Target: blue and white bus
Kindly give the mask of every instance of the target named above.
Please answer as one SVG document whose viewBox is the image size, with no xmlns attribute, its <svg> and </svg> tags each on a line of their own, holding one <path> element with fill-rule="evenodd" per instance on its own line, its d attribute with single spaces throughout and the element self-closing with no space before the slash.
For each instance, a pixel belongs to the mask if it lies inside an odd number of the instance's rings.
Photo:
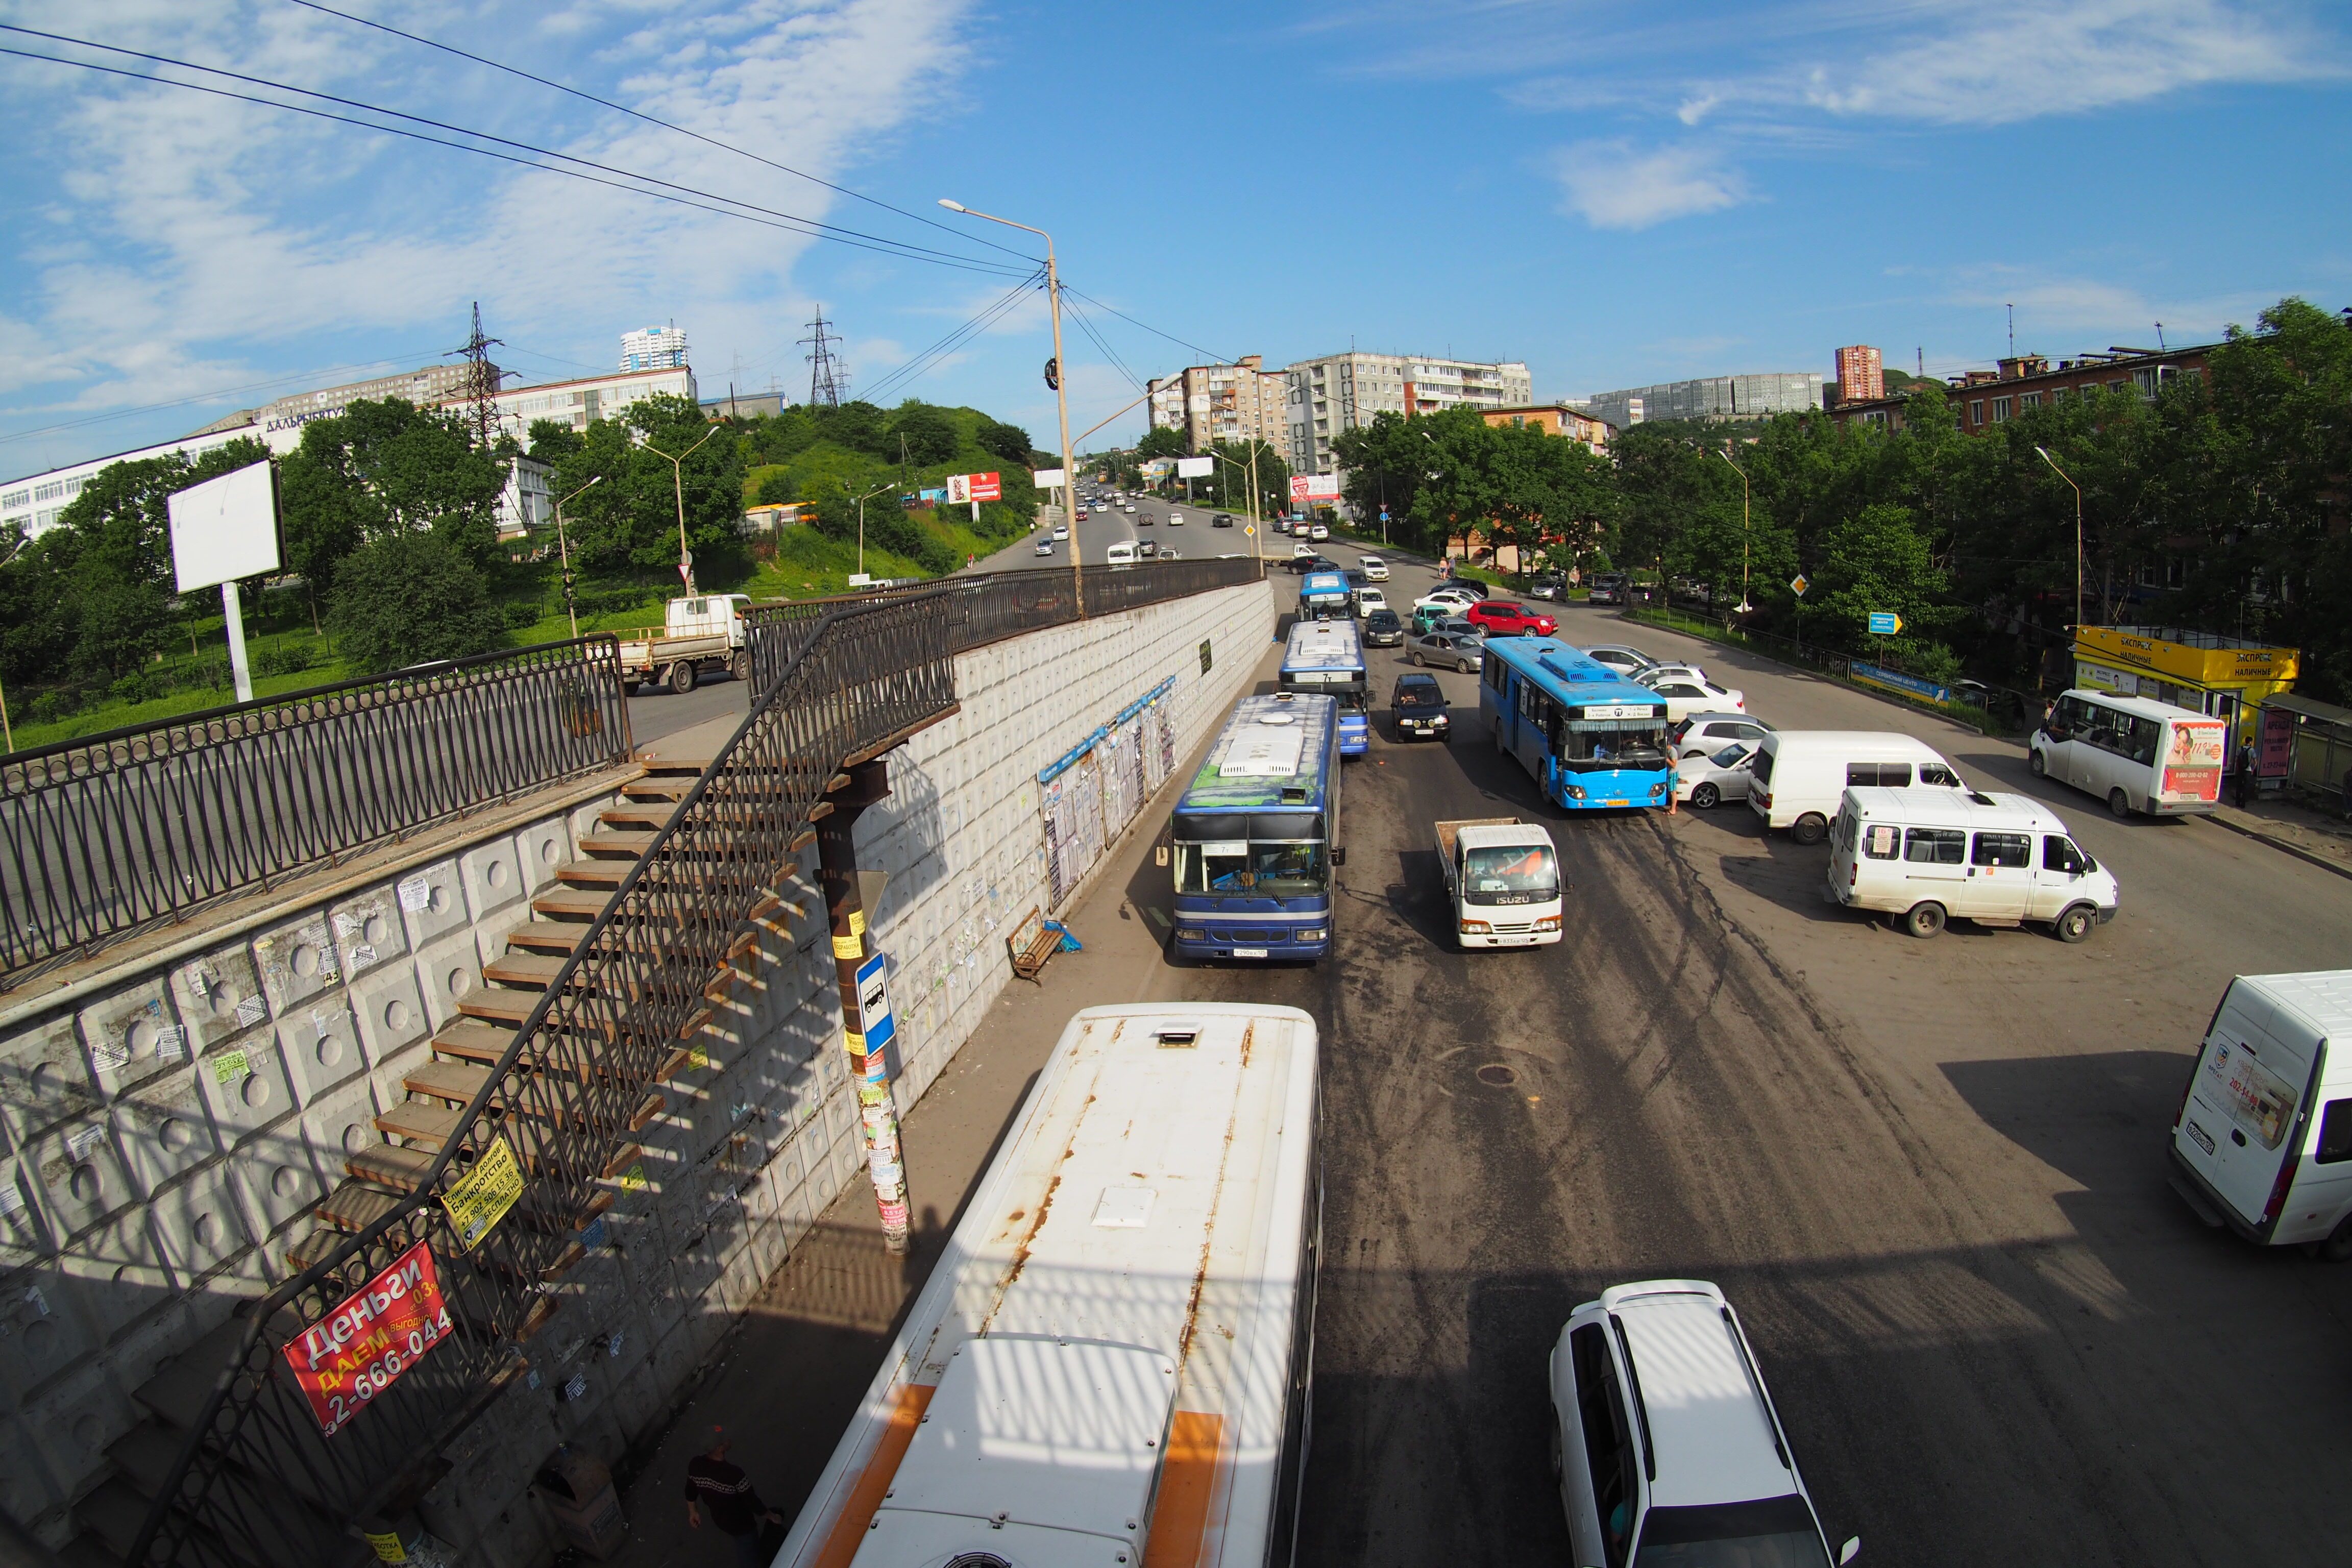
<svg viewBox="0 0 2352 1568">
<path fill-rule="evenodd" d="M 1173 952 L 1184 957 L 1247 960 L 1319 959 L 1331 952 L 1334 903 L 1331 878 L 1344 853 L 1334 845 L 1342 779 L 1338 751 L 1339 701 L 1329 695 L 1284 691 L 1243 698 L 1217 737 L 1204 763 L 1178 803 L 1171 826 L 1174 910 Z"/>
<path fill-rule="evenodd" d="M 1352 599 L 1350 585 L 1345 574 L 1338 572 L 1311 572 L 1304 579 L 1298 599 L 1298 614 L 1301 618 L 1348 617 L 1351 613 Z"/>
<path fill-rule="evenodd" d="M 1675 777 L 1667 734 L 1667 707 L 1664 698 L 1553 637 L 1516 637 L 1487 639 L 1481 673 L 1480 711 L 1490 725 L 1496 747 L 1526 766 L 1545 797 L 1568 810 L 1668 806 Z"/>
<path fill-rule="evenodd" d="M 1278 678 L 1278 689 L 1323 692 L 1333 696 L 1339 702 L 1339 752 L 1343 757 L 1361 755 L 1369 750 L 1369 679 L 1358 626 L 1354 620 L 1316 621 L 1296 621 L 1289 633 Z"/>
</svg>

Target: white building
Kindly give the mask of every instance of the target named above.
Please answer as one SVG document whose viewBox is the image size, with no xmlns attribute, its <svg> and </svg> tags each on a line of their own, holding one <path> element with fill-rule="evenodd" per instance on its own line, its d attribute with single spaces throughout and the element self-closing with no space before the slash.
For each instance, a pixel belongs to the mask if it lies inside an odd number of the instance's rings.
<svg viewBox="0 0 2352 1568">
<path fill-rule="evenodd" d="M 1704 378 L 1603 393 L 1571 401 L 1570 405 L 1605 420 L 1619 431 L 1646 421 L 1670 419 L 1764 419 L 1781 413 L 1821 408 L 1823 405 L 1823 378 L 1819 373 L 1763 373 Z"/>
<path fill-rule="evenodd" d="M 688 363 L 686 333 L 673 323 L 667 327 L 654 326 L 624 334 L 620 368 L 625 371 L 685 368 Z"/>
<path fill-rule="evenodd" d="M 1531 404 L 1533 384 L 1527 364 L 1517 362 L 1482 363 L 1420 356 L 1350 352 L 1292 363 L 1286 372 L 1288 386 L 1286 417 L 1289 462 L 1295 472 L 1332 473 L 1332 441 L 1339 432 L 1370 425 L 1376 413 L 1385 410 L 1410 416 L 1459 407 L 1487 411 Z"/>
<path fill-rule="evenodd" d="M 691 369 L 681 365 L 677 368 L 620 373 L 500 391 L 495 400 L 500 429 L 527 446 L 530 424 L 550 418 L 581 430 L 600 419 L 617 418 L 631 404 L 664 393 L 699 405 L 697 384 Z M 462 409 L 469 405 L 459 397 L 444 405 Z"/>
</svg>

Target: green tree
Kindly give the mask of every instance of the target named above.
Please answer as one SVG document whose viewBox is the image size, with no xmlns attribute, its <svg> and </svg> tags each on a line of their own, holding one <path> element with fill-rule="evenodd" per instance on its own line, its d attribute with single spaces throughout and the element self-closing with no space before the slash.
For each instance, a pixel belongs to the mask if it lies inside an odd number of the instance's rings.
<svg viewBox="0 0 2352 1568">
<path fill-rule="evenodd" d="M 902 404 L 890 418 L 889 434 L 895 442 L 903 443 L 904 459 L 923 468 L 950 461 L 962 445 L 961 432 L 946 410 L 910 399 Z"/>
<path fill-rule="evenodd" d="M 394 532 L 429 531 L 451 543 L 478 568 L 499 561 L 496 506 L 508 479 L 509 455 L 478 447 L 466 420 L 453 410 L 418 408 L 404 399 L 354 400 L 341 416 L 307 424 L 300 445 L 282 461 L 284 511 L 289 551 L 330 576 L 332 563 L 362 541 L 373 541 Z"/>
<path fill-rule="evenodd" d="M 1958 612 L 1942 603 L 1948 578 L 1933 559 L 1927 540 L 1916 527 L 1911 509 L 1881 502 L 1825 531 L 1821 545 L 1823 558 L 1801 611 L 1810 637 L 1854 650 L 1875 646 L 1867 628 L 1872 614 L 1891 612 L 1901 616 L 1905 631 L 1888 648 L 1915 661 L 1928 650 L 1934 631 L 1950 623 Z"/>
<path fill-rule="evenodd" d="M 1027 432 L 1021 427 L 982 416 L 977 432 L 977 443 L 982 450 L 1006 463 L 1024 469 L 1032 467 L 1034 448 Z"/>
<path fill-rule="evenodd" d="M 1172 427 L 1155 426 L 1146 431 L 1133 451 L 1139 459 L 1181 457 L 1190 453 L 1185 432 Z"/>
<path fill-rule="evenodd" d="M 481 577 L 455 542 L 428 531 L 404 531 L 387 533 L 358 550 L 341 564 L 331 602 L 330 621 L 343 658 L 362 673 L 381 673 L 427 661 L 463 658 L 494 649 L 504 642 L 503 618 Z"/>
</svg>

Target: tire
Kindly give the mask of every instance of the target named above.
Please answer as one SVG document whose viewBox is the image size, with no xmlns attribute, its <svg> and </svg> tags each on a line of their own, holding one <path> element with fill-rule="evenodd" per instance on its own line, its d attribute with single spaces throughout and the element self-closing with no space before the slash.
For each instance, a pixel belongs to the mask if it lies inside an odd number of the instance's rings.
<svg viewBox="0 0 2352 1568">
<path fill-rule="evenodd" d="M 1416 668 L 1420 666 L 1421 660 L 1418 649 L 1408 649 L 1406 656 L 1406 660 L 1410 666 Z"/>
<path fill-rule="evenodd" d="M 2064 910 L 2053 923 L 2053 931 L 2060 941 L 2072 944 L 2085 941 L 2097 923 L 2096 910 L 2089 904 L 2078 904 Z"/>
<path fill-rule="evenodd" d="M 2107 803 L 2111 814 L 2118 818 L 2127 818 L 2133 814 L 2127 793 L 2119 785 L 2109 793 Z"/>
<path fill-rule="evenodd" d="M 1473 672 L 1474 667 L 1466 661 L 1458 661 L 1457 669 L 1459 673 L 1468 674 Z"/>
<path fill-rule="evenodd" d="M 1916 939 L 1929 940 L 1938 934 L 1946 926 L 1947 915 L 1943 906 L 1931 900 L 1915 906 L 1901 918 L 1902 929 Z"/>
<path fill-rule="evenodd" d="M 2038 749 L 2029 752 L 2029 773 L 2037 779 L 2046 777 L 2047 766 L 2045 754 Z"/>
<path fill-rule="evenodd" d="M 1822 842 L 1828 835 L 1827 820 L 1817 813 L 1807 813 L 1801 816 L 1792 823 L 1790 831 L 1792 841 L 1800 845 L 1811 846 Z"/>
<path fill-rule="evenodd" d="M 1691 804 L 1697 809 L 1712 809 L 1719 804 L 1721 797 L 1718 786 L 1711 782 L 1703 782 L 1695 786 L 1691 795 Z"/>
<path fill-rule="evenodd" d="M 2328 1262 L 2341 1263 L 2352 1260 L 2352 1216 L 2347 1216 L 2326 1239 L 2315 1245 L 2315 1255 Z"/>
<path fill-rule="evenodd" d="M 675 694 L 683 696 L 694 690 L 698 682 L 698 672 L 695 665 L 689 660 L 681 659 L 670 666 L 667 675 L 667 687 Z"/>
<path fill-rule="evenodd" d="M 730 656 L 727 666 L 730 676 L 737 681 L 748 681 L 751 677 L 751 666 L 748 650 L 740 650 Z"/>
</svg>

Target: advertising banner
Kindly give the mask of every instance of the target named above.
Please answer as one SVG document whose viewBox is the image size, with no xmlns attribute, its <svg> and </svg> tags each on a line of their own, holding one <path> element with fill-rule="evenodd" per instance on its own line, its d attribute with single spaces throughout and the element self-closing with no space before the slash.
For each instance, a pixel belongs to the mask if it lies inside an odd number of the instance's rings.
<svg viewBox="0 0 2352 1568">
<path fill-rule="evenodd" d="M 2290 770 L 2295 733 L 2294 716 L 2286 710 L 2264 707 L 2261 711 L 2258 753 L 2258 776 L 2267 779 L 2287 777 Z"/>
<path fill-rule="evenodd" d="M 1340 494 L 1340 482 L 1338 475 L 1293 475 L 1290 479 L 1290 497 L 1293 501 L 1337 500 Z"/>
<path fill-rule="evenodd" d="M 1189 457 L 1178 458 L 1175 465 L 1175 473 L 1180 478 L 1198 478 L 1210 476 L 1213 470 L 1215 460 L 1213 457 Z"/>
<path fill-rule="evenodd" d="M 1040 489 L 1059 488 L 1066 482 L 1065 469 L 1057 468 L 1034 470 L 1032 476 L 1033 484 Z"/>
<path fill-rule="evenodd" d="M 1002 500 L 1001 474 L 997 470 L 965 476 L 970 485 L 968 500 L 976 502 L 998 501 Z"/>
<path fill-rule="evenodd" d="M 499 1223 L 520 1198 L 526 1183 L 513 1151 L 502 1139 L 493 1138 L 473 1167 L 441 1195 L 442 1203 L 458 1234 L 461 1247 L 469 1251 Z"/>
<path fill-rule="evenodd" d="M 284 1350 L 284 1354 L 325 1436 L 331 1437 L 452 1331 L 453 1325 L 427 1244 L 421 1240 Z"/>
</svg>

